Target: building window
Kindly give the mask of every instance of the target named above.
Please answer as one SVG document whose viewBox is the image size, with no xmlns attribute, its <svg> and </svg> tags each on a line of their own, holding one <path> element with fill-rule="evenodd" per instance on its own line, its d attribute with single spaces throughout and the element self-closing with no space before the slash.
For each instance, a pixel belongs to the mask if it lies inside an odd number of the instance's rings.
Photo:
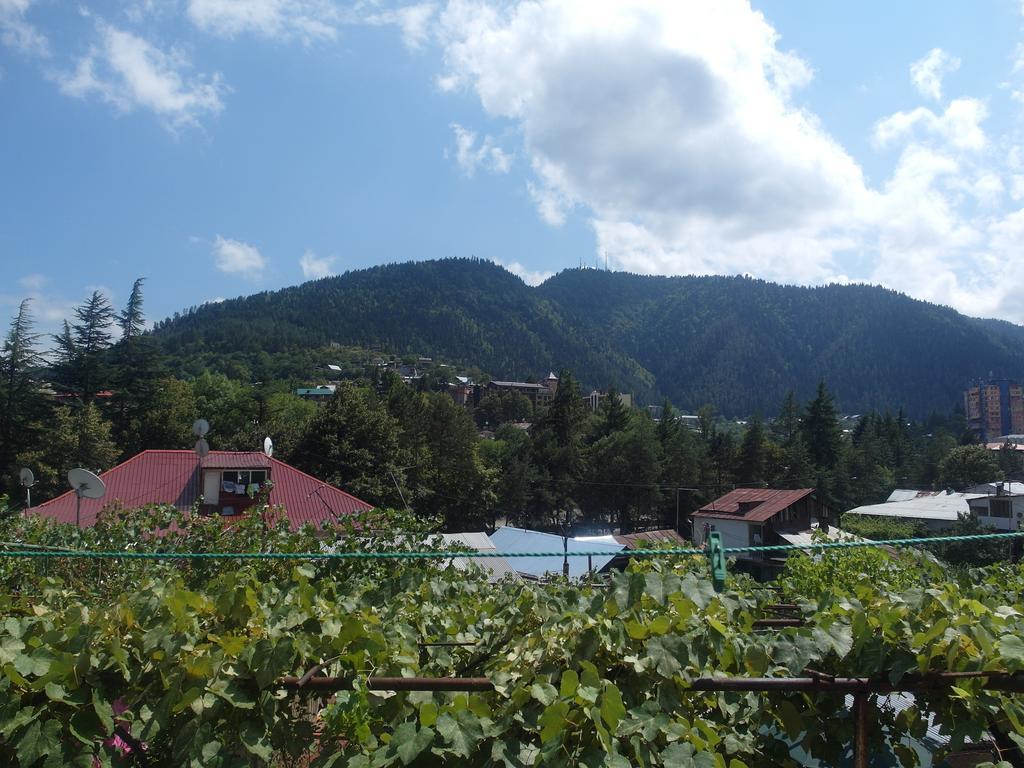
<svg viewBox="0 0 1024 768">
<path fill-rule="evenodd" d="M 1010 518 L 1012 509 L 1011 503 L 1011 499 L 996 499 L 994 498 L 989 500 L 989 516 L 1000 518 Z"/>
<path fill-rule="evenodd" d="M 267 475 L 266 470 L 238 470 L 236 471 L 225 471 L 222 476 L 222 492 L 227 494 L 246 495 L 251 492 L 256 493 L 266 481 Z"/>
</svg>

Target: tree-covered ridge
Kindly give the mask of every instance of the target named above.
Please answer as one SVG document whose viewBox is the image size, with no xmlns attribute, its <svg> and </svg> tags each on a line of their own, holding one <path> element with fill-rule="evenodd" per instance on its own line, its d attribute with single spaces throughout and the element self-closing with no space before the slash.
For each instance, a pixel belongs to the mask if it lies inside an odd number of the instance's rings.
<svg viewBox="0 0 1024 768">
<path fill-rule="evenodd" d="M 336 344 L 439 357 L 477 367 L 497 378 L 522 379 L 562 368 L 573 369 L 585 386 L 615 386 L 651 403 L 664 396 L 689 411 L 710 402 L 727 415 L 749 415 L 759 409 L 769 415 L 790 389 L 807 400 L 820 379 L 829 381 L 844 412 L 903 407 L 908 416 L 948 411 L 957 404 L 968 381 L 990 375 L 1020 378 L 1024 372 L 1024 329 L 1009 323 L 971 318 L 879 287 L 834 285 L 814 288 L 779 285 L 742 277 L 656 277 L 588 270 L 566 270 L 534 289 L 493 263 L 473 258 L 384 265 L 281 290 L 202 306 L 157 325 L 155 335 L 178 371 L 196 373 L 206 368 L 232 374 L 231 360 L 248 372 L 268 367 L 282 375 L 274 360 L 286 360 L 295 375 L 310 376 L 316 364 L 312 350 Z"/>
</svg>

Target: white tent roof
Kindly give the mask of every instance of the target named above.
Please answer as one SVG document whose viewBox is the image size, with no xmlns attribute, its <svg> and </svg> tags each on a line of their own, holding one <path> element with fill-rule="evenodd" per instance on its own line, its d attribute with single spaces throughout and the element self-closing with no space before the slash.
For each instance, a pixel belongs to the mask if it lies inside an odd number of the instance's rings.
<svg viewBox="0 0 1024 768">
<path fill-rule="evenodd" d="M 936 520 L 955 522 L 962 516 L 970 515 L 968 501 L 987 494 L 943 493 L 942 494 L 919 497 L 909 500 L 862 506 L 849 510 L 849 514 L 881 516 L 907 519 Z"/>
</svg>

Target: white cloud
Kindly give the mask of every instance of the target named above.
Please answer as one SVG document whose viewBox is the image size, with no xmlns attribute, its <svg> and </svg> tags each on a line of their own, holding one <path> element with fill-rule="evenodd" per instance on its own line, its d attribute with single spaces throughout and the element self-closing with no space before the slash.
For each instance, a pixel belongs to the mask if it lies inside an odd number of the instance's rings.
<svg viewBox="0 0 1024 768">
<path fill-rule="evenodd" d="M 473 131 L 465 128 L 457 123 L 453 123 L 449 126 L 453 129 L 455 140 L 455 159 L 459 167 L 467 177 L 473 177 L 477 169 L 482 167 L 496 174 L 503 174 L 508 172 L 511 167 L 512 156 L 496 145 L 495 140 L 488 134 L 481 143 L 477 143 L 477 134 Z"/>
<path fill-rule="evenodd" d="M 984 98 L 956 98 L 940 109 L 917 108 L 881 118 L 873 129 L 874 144 L 897 150 L 893 171 L 878 186 L 869 186 L 858 163 L 827 132 L 815 115 L 793 101 L 793 95 L 813 77 L 810 65 L 780 46 L 779 34 L 744 0 L 697 3 L 643 0 L 592 3 L 581 0 L 511 0 L 499 6 L 477 0 L 451 0 L 438 19 L 437 34 L 446 66 L 436 80 L 442 90 L 474 93 L 490 120 L 507 120 L 523 142 L 516 149 L 531 169 L 525 186 L 541 217 L 556 227 L 573 214 L 588 217 L 599 250 L 614 266 L 648 274 L 751 274 L 790 283 L 875 282 L 976 315 L 994 315 L 1024 322 L 1024 262 L 1017 253 L 1024 236 L 1024 209 L 1005 209 L 1007 203 L 1024 201 L 1024 149 L 1015 147 L 1014 136 L 988 136 L 985 127 L 990 108 Z M 912 80 L 929 98 L 942 98 L 942 77 L 960 65 L 952 56 L 935 50 L 912 66 Z M 472 126 L 457 125 L 455 157 L 465 169 L 475 169 L 481 143 Z M 510 270 L 528 273 L 520 263 Z"/>
<path fill-rule="evenodd" d="M 190 20 L 202 30 L 230 38 L 240 34 L 249 33 L 271 39 L 287 40 L 297 38 L 308 44 L 316 40 L 334 40 L 337 34 L 336 27 L 342 17 L 338 5 L 328 0 L 189 0 L 187 12 Z"/>
<path fill-rule="evenodd" d="M 304 277 L 308 279 L 318 279 L 334 275 L 333 267 L 337 257 L 319 257 L 311 251 L 307 250 L 300 259 L 300 264 Z"/>
<path fill-rule="evenodd" d="M 0 41 L 5 45 L 27 53 L 46 56 L 49 52 L 49 44 L 47 38 L 33 25 L 26 18 L 27 13 L 34 0 L 0 0 Z"/>
<path fill-rule="evenodd" d="M 97 25 L 98 41 L 85 56 L 79 59 L 74 71 L 54 75 L 64 94 L 80 98 L 96 95 L 124 113 L 138 108 L 151 110 L 172 129 L 197 125 L 202 117 L 219 113 L 222 109 L 221 94 L 225 90 L 218 73 L 211 76 L 188 76 L 189 62 L 181 53 L 173 50 L 165 52 L 135 34 L 102 22 Z"/>
<path fill-rule="evenodd" d="M 967 150 L 980 150 L 985 148 L 988 142 L 981 125 L 988 115 L 987 107 L 979 99 L 963 98 L 953 100 L 942 115 L 938 115 L 930 109 L 919 107 L 911 111 L 895 113 L 879 121 L 875 127 L 873 138 L 876 145 L 884 147 L 919 130 L 938 137 L 955 148 Z"/>
<path fill-rule="evenodd" d="M 395 25 L 400 29 L 403 42 L 409 50 L 420 50 L 428 40 L 430 36 L 430 25 L 436 12 L 436 7 L 434 3 L 426 2 L 401 7 L 383 12 L 370 14 L 364 18 L 363 22 L 372 25 Z"/>
<path fill-rule="evenodd" d="M 471 0 L 453 0 L 439 17 L 447 71 L 438 81 L 442 90 L 472 89 L 489 115 L 514 121 L 520 127 L 533 176 L 528 188 L 543 218 L 557 225 L 574 206 L 589 211 L 600 244 L 618 266 L 645 271 L 691 272 L 723 268 L 763 272 L 766 262 L 801 263 L 800 275 L 831 273 L 829 247 L 802 248 L 812 239 L 832 243 L 831 229 L 840 221 L 858 216 L 868 197 L 860 167 L 822 128 L 814 116 L 790 103 L 790 92 L 809 81 L 812 69 L 794 54 L 778 49 L 778 34 L 742 0 L 711 3 L 641 2 L 589 3 L 582 0 L 521 2 L 498 7 Z M 789 271 L 780 263 L 777 275 Z"/>
<path fill-rule="evenodd" d="M 262 276 L 262 272 L 266 265 L 266 260 L 255 246 L 237 240 L 225 238 L 219 235 L 215 239 L 213 250 L 216 268 L 222 272 L 229 274 L 239 274 L 249 279 L 257 279 Z"/>
<path fill-rule="evenodd" d="M 933 48 L 925 56 L 911 64 L 910 69 L 911 79 L 914 85 L 923 96 L 932 98 L 937 101 L 942 98 L 942 81 L 945 75 L 954 72 L 959 69 L 961 62 L 959 58 L 953 57 L 939 48 Z"/>
<path fill-rule="evenodd" d="M 553 271 L 540 271 L 530 270 L 517 261 L 506 263 L 495 259 L 495 263 L 521 279 L 527 284 L 533 286 L 539 285 L 554 275 Z"/>
</svg>

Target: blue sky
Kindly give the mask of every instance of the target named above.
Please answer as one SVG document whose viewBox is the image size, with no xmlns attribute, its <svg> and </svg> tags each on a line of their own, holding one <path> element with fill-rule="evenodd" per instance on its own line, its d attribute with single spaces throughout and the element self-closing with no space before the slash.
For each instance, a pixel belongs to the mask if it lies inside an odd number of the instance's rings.
<svg viewBox="0 0 1024 768">
<path fill-rule="evenodd" d="M 660 274 L 747 273 L 777 281 L 808 284 L 853 281 L 878 283 L 973 314 L 1024 321 L 1024 260 L 1018 256 L 1024 229 L 1024 17 L 1018 2 L 956 3 L 628 2 L 443 2 L 400 5 L 322 0 L 141 0 L 129 3 L 0 0 L 0 311 L 9 316 L 20 299 L 31 295 L 42 326 L 51 330 L 87 292 L 99 286 L 120 306 L 136 276 L 145 276 L 148 315 L 156 320 L 184 307 L 389 261 L 475 255 L 503 263 L 532 283 L 563 268 L 607 260 L 613 268 Z"/>
</svg>

